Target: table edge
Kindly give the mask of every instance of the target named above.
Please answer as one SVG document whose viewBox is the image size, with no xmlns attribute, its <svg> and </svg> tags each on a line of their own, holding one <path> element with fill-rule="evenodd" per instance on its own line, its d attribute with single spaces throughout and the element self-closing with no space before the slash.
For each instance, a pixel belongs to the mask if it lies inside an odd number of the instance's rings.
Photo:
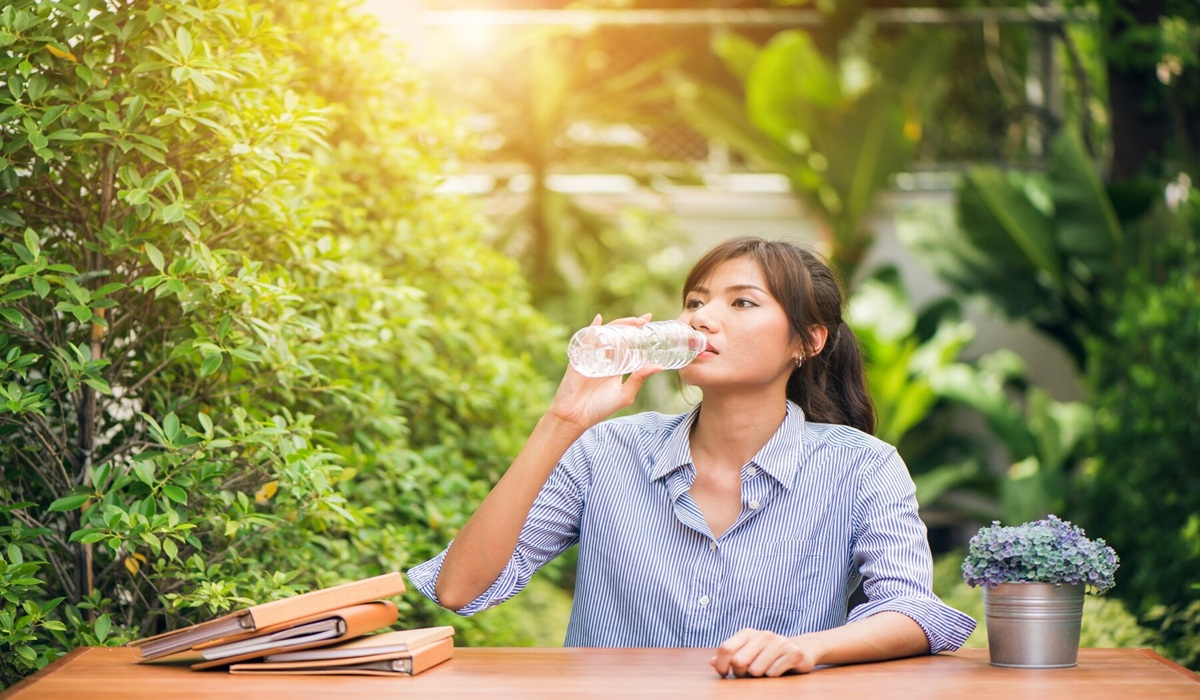
<svg viewBox="0 0 1200 700">
<path fill-rule="evenodd" d="M 87 653 L 92 649 L 101 647 L 92 647 L 82 646 L 74 649 L 61 656 L 32 674 L 23 678 L 7 688 L 0 691 L 0 698 L 14 698 L 23 692 L 31 685 L 43 678 L 51 675 L 66 667 L 74 658 Z"/>
<path fill-rule="evenodd" d="M 1200 684 L 1200 673 L 1191 670 L 1171 660 L 1164 657 L 1152 649 L 1146 648 L 1137 648 L 1135 651 L 1155 662 L 1160 664 L 1190 679 L 1194 682 Z"/>
</svg>

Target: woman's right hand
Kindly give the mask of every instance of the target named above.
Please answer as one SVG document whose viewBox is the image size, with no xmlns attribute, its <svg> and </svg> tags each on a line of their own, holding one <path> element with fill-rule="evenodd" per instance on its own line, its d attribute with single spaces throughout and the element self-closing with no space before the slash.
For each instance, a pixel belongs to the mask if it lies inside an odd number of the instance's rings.
<svg viewBox="0 0 1200 700">
<path fill-rule="evenodd" d="M 586 377 L 569 365 L 547 412 L 548 416 L 576 425 L 585 430 L 607 418 L 614 413 L 632 404 L 646 379 L 656 373 L 662 371 L 661 367 L 649 365 L 639 368 L 622 381 L 621 376 L 603 377 Z M 641 327 L 651 320 L 651 314 L 642 316 L 617 319 L 612 324 L 623 324 Z M 598 314 L 590 325 L 602 325 L 602 317 Z"/>
</svg>

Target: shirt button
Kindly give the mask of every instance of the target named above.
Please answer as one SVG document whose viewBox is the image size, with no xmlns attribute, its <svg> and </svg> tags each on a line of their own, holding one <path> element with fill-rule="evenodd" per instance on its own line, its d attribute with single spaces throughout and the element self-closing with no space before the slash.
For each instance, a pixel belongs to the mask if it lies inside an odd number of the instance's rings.
<svg viewBox="0 0 1200 700">
<path fill-rule="evenodd" d="M 700 597 L 698 601 L 699 605 L 703 607 L 708 605 L 709 601 L 709 597 L 706 595 Z"/>
<path fill-rule="evenodd" d="M 751 466 L 746 469 L 746 476 L 749 478 L 756 476 L 758 472 L 757 467 Z"/>
<path fill-rule="evenodd" d="M 748 505 L 750 509 L 754 510 L 758 509 L 760 505 L 758 501 L 756 500 L 751 500 Z"/>
<path fill-rule="evenodd" d="M 717 547 L 715 540 L 711 540 L 710 543 L 710 551 L 716 551 Z"/>
</svg>

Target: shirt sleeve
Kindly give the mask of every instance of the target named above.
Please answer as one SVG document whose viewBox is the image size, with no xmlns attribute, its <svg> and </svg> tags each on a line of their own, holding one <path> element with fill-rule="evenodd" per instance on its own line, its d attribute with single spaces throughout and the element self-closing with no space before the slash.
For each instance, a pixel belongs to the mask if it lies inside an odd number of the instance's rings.
<svg viewBox="0 0 1200 700">
<path fill-rule="evenodd" d="M 855 506 L 856 542 L 853 561 L 862 577 L 867 602 L 854 608 L 847 619 L 852 622 L 886 611 L 898 612 L 916 621 L 927 635 L 931 653 L 958 649 L 975 629 L 976 623 L 973 618 L 943 603 L 932 591 L 932 559 L 924 523 L 919 518 L 914 484 L 903 462 L 893 448 L 865 470 Z"/>
<path fill-rule="evenodd" d="M 586 452 L 583 447 L 586 436 L 572 445 L 553 471 L 536 498 L 520 534 L 513 554 L 492 585 L 473 601 L 455 612 L 460 615 L 469 616 L 500 604 L 517 595 L 527 584 L 537 570 L 578 541 L 579 527 L 590 470 Z M 435 591 L 435 586 L 449 546 L 433 558 L 408 570 L 409 579 L 418 591 L 441 606 Z"/>
</svg>

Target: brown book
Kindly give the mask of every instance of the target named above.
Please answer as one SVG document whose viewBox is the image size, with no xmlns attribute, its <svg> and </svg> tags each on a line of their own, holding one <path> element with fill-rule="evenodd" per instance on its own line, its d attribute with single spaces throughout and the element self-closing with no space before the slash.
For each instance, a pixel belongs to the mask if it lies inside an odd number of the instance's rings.
<svg viewBox="0 0 1200 700">
<path fill-rule="evenodd" d="M 247 637 L 266 628 L 275 628 L 316 614 L 397 595 L 406 591 L 401 573 L 394 572 L 343 584 L 253 606 L 207 621 L 132 642 L 130 646 L 138 646 L 143 660 L 151 660 L 186 650 L 213 640 Z"/>
<path fill-rule="evenodd" d="M 391 631 L 360 637 L 356 639 L 334 645 L 300 651 L 292 651 L 269 655 L 264 661 L 271 662 L 288 662 L 351 658 L 395 652 L 409 651 L 453 636 L 455 628 L 448 626 L 439 626 Z"/>
<path fill-rule="evenodd" d="M 203 644 L 196 647 L 205 660 L 190 666 L 194 671 L 218 667 L 288 651 L 294 651 L 329 645 L 358 637 L 388 626 L 398 619 L 398 609 L 389 601 L 376 601 L 321 613 L 299 620 L 264 629 L 252 636 Z"/>
<path fill-rule="evenodd" d="M 230 667 L 230 673 L 252 675 L 377 675 L 382 676 L 415 675 L 452 658 L 453 652 L 453 637 L 447 636 L 442 639 L 403 651 L 366 654 L 360 656 L 286 662 L 269 662 L 237 664 Z M 365 653 L 370 647 L 363 647 Z"/>
</svg>

